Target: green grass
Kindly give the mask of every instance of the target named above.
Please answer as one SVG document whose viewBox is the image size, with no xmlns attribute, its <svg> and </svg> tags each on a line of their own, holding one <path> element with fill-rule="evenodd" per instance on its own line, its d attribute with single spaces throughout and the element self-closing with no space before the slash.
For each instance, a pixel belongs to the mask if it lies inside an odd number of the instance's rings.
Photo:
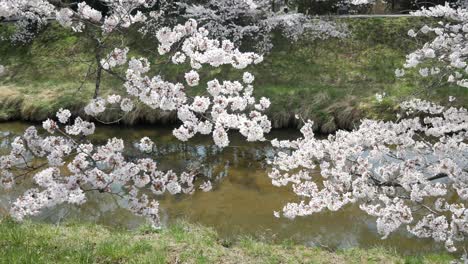
<svg viewBox="0 0 468 264">
<path fill-rule="evenodd" d="M 274 38 L 274 48 L 261 64 L 246 69 L 256 75 L 255 87 L 257 96 L 271 97 L 272 105 L 268 113 L 275 127 L 299 126 L 293 115 L 300 114 L 303 118 L 315 120 L 318 129 L 322 132 L 332 132 L 338 128 L 351 128 L 363 117 L 382 117 L 387 118 L 392 115 L 398 102 L 416 94 L 422 98 L 446 103 L 448 95 L 457 96 L 459 105 L 466 105 L 468 101 L 468 89 L 460 87 L 441 87 L 430 89 L 423 89 L 428 84 L 411 74 L 403 80 L 395 80 L 394 70 L 401 67 L 404 62 L 405 55 L 414 49 L 415 45 L 410 38 L 405 37 L 408 30 L 432 22 L 414 18 L 370 18 L 365 19 L 343 19 L 349 26 L 352 33 L 349 39 L 299 42 L 293 44 L 279 36 Z M 81 81 L 87 70 L 87 66 L 82 63 L 72 63 L 68 61 L 70 54 L 75 54 L 74 59 L 90 59 L 90 45 L 81 42 L 82 36 L 73 34 L 52 24 L 31 43 L 23 46 L 13 46 L 0 42 L 0 62 L 7 66 L 8 73 L 0 79 L 0 120 L 21 119 L 39 121 L 54 114 L 60 107 L 69 108 L 78 114 L 82 114 L 82 107 L 93 94 L 93 84 L 90 80 L 78 91 Z M 141 122 L 171 122 L 175 120 L 174 115 L 164 115 L 154 112 L 140 105 L 138 110 L 123 121 L 130 124 Z M 165 58 L 157 57 L 152 60 L 154 73 L 161 72 L 166 79 L 182 81 L 186 67 L 159 64 Z M 203 82 L 212 78 L 225 79 L 239 79 L 243 73 L 228 67 L 222 67 L 217 69 L 205 68 L 201 73 Z M 145 54 L 145 49 L 157 49 L 153 41 L 139 41 L 134 32 L 127 40 L 134 56 Z M 114 92 L 123 93 L 121 83 L 111 76 L 105 76 L 103 83 L 103 94 Z M 377 92 L 385 92 L 388 96 L 385 104 L 377 104 L 374 97 Z M 194 94 L 204 88 L 203 87 L 192 89 Z M 104 116 L 103 119 L 111 119 L 112 116 Z"/>
<path fill-rule="evenodd" d="M 363 249 L 349 249 L 332 252 L 319 248 L 306 247 L 287 242 L 280 244 L 272 244 L 245 237 L 238 239 L 234 242 L 227 242 L 219 238 L 215 231 L 209 228 L 183 222 L 179 222 L 159 231 L 155 231 L 147 227 L 143 227 L 136 231 L 112 230 L 102 226 L 89 224 L 72 224 L 52 225 L 27 222 L 18 224 L 8 219 L 2 219 L 0 223 L 0 263 L 148 263 L 334 263 L 449 263 L 455 259 L 451 256 L 446 254 L 436 254 L 413 256 L 401 256 L 394 251 L 381 248 Z"/>
</svg>

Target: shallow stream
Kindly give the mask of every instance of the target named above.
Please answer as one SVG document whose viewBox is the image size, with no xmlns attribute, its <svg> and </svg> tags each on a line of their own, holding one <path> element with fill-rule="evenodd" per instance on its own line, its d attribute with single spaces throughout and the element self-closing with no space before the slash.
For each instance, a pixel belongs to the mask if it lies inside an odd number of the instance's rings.
<svg viewBox="0 0 468 264">
<path fill-rule="evenodd" d="M 259 239 L 278 241 L 290 240 L 308 245 L 319 245 L 331 248 L 366 247 L 383 246 L 393 248 L 404 254 L 412 254 L 425 252 L 444 251 L 442 247 L 428 240 L 416 239 L 403 230 L 392 235 L 387 240 L 381 240 L 376 231 L 375 219 L 367 216 L 356 207 L 349 206 L 338 212 L 326 212 L 293 220 L 274 218 L 273 211 L 282 209 L 285 203 L 296 200 L 290 189 L 274 187 L 268 177 L 265 158 L 272 155 L 272 149 L 265 143 L 248 143 L 239 136 L 231 135 L 231 146 L 221 151 L 215 147 L 209 137 L 197 137 L 187 143 L 177 141 L 172 135 L 170 127 L 144 126 L 136 127 L 100 127 L 94 137 L 95 141 L 103 141 L 107 137 L 123 138 L 128 142 L 134 142 L 147 135 L 157 144 L 156 158 L 160 168 L 181 171 L 188 166 L 199 168 L 205 176 L 216 178 L 213 191 L 205 193 L 197 192 L 191 196 L 181 195 L 161 197 L 162 219 L 166 224 L 176 219 L 182 219 L 214 228 L 225 240 L 240 236 L 253 236 Z M 71 220 L 78 221 L 88 221 L 113 227 L 135 228 L 146 221 L 122 209 L 113 197 L 104 195 L 95 195 L 81 208 L 70 206 L 61 206 L 47 211 L 34 219 L 38 221 L 55 222 Z M 1 138 L 0 149 L 5 152 L 13 135 L 19 134 L 32 124 L 18 122 L 0 123 L 0 132 Z M 0 213 L 5 211 L 8 203 L 23 190 L 8 193 L 0 189 Z M 294 130 L 275 130 L 268 137 L 293 138 L 300 135 Z"/>
</svg>

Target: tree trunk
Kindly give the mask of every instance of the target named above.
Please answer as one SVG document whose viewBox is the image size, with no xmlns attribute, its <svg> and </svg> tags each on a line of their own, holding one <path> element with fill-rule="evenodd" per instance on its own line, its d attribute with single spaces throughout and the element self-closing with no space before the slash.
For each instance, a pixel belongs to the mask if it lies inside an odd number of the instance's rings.
<svg viewBox="0 0 468 264">
<path fill-rule="evenodd" d="M 103 70 L 100 64 L 100 60 L 96 60 L 98 61 L 98 66 L 96 76 L 95 85 L 95 89 L 93 98 L 95 99 L 99 96 L 100 88 L 101 81 L 102 71 Z"/>
<path fill-rule="evenodd" d="M 97 66 L 95 84 L 95 89 L 93 98 L 95 99 L 99 96 L 101 81 L 102 73 L 103 69 L 101 63 L 101 45 L 99 41 L 98 39 L 95 52 L 95 55 Z"/>
</svg>

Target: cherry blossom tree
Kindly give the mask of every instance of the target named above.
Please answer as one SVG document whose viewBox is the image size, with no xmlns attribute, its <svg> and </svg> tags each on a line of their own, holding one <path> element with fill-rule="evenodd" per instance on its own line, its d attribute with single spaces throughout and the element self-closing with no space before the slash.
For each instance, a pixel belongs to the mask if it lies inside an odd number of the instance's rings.
<svg viewBox="0 0 468 264">
<path fill-rule="evenodd" d="M 168 26 L 174 26 L 182 20 L 195 19 L 210 32 L 210 37 L 222 40 L 232 40 L 238 48 L 245 42 L 249 43 L 247 51 L 253 42 L 255 49 L 261 53 L 265 53 L 271 50 L 273 33 L 279 31 L 292 41 L 304 38 L 313 39 L 342 38 L 348 35 L 346 25 L 327 20 L 309 17 L 300 13 L 288 11 L 288 1 L 274 1 L 274 5 L 268 0 L 181 1 L 131 0 L 118 1 L 110 0 L 95 1 L 106 9 L 104 13 L 88 5 L 87 1 L 43 0 L 39 1 L 23 0 L 19 1 L 7 0 L 0 0 L 0 17 L 17 19 L 18 29 L 11 38 L 15 40 L 28 41 L 34 36 L 35 31 L 29 28 L 44 24 L 53 17 L 63 26 L 70 29 L 78 35 L 81 42 L 85 42 L 93 58 L 84 60 L 71 56 L 65 59 L 72 63 L 78 60 L 89 65 L 79 88 L 83 87 L 84 83 L 92 78 L 95 84 L 94 98 L 99 97 L 103 75 L 107 74 L 122 80 L 122 76 L 108 68 L 102 67 L 101 63 L 105 55 L 117 48 L 123 51 L 127 45 L 128 40 L 124 37 L 131 27 L 136 24 L 138 28 L 144 25 L 140 30 L 142 38 L 155 36 L 159 29 Z M 345 3 L 355 5 L 360 5 L 365 3 L 352 0 Z"/>
<path fill-rule="evenodd" d="M 92 43 L 92 52 L 94 55 L 92 59 L 86 62 L 89 65 L 88 70 L 83 82 L 87 80 L 92 72 L 95 84 L 94 99 L 100 95 L 101 80 L 104 73 L 114 76 L 121 79 L 121 77 L 111 70 L 111 66 L 122 61 L 126 63 L 126 54 L 129 50 L 125 48 L 126 42 L 125 35 L 131 26 L 136 25 L 141 25 L 147 20 L 147 16 L 139 10 L 153 7 L 156 1 L 152 0 L 133 0 L 111 1 L 102 1 L 108 9 L 106 13 L 94 9 L 85 2 L 77 2 L 75 8 L 62 8 L 56 11 L 56 19 L 60 25 L 77 33 L 81 33 L 80 36 L 85 38 Z"/>
<path fill-rule="evenodd" d="M 147 136 L 135 144 L 143 156 L 136 159 L 127 158 L 124 153 L 125 143 L 122 139 L 112 138 L 102 145 L 94 145 L 89 138 L 95 131 L 96 125 L 79 117 L 72 118 L 70 110 L 60 109 L 57 113 L 57 120 L 49 119 L 43 122 L 43 128 L 49 133 L 44 137 L 33 127 L 28 128 L 23 135 L 13 139 L 10 154 L 0 157 L 0 183 L 5 188 L 12 188 L 17 184 L 32 182 L 34 186 L 12 203 L 10 213 L 17 220 L 40 213 L 42 209 L 65 203 L 80 205 L 86 202 L 86 195 L 90 192 L 108 193 L 122 198 L 133 213 L 147 217 L 154 226 L 159 226 L 158 203 L 143 190 L 150 189 L 155 196 L 165 193 L 176 194 L 180 193 L 191 194 L 198 188 L 208 192 L 212 187 L 209 179 L 195 185 L 197 174 L 193 171 L 177 174 L 172 171 L 160 171 L 151 156 L 154 144 Z M 207 82 L 205 93 L 194 96 L 190 91 L 190 87 L 200 86 L 200 77 L 197 70 L 203 67 L 218 67 L 222 65 L 230 65 L 237 69 L 245 69 L 248 65 L 260 63 L 263 58 L 258 54 L 240 52 L 230 40 L 219 41 L 208 38 L 208 31 L 200 26 L 192 19 L 173 28 L 163 27 L 156 34 L 159 44 L 157 49 L 160 55 L 172 54 L 171 64 L 189 64 L 191 69 L 185 75 L 185 84 L 167 81 L 161 76 L 148 76 L 151 66 L 147 58 L 127 58 L 128 48 L 116 48 L 98 61 L 103 70 L 109 71 L 120 67 L 126 68 L 124 80 L 127 95 L 111 95 L 106 98 L 95 97 L 84 109 L 87 114 L 99 120 L 99 115 L 105 111 L 121 111 L 122 116 L 132 111 L 137 103 L 147 104 L 150 108 L 166 111 L 175 111 L 182 125 L 173 131 L 175 136 L 184 142 L 197 134 L 212 134 L 215 144 L 222 148 L 229 145 L 228 130 L 238 130 L 249 141 L 264 140 L 264 134 L 270 131 L 272 125 L 263 113 L 271 104 L 265 97 L 258 101 L 252 96 L 254 76 L 245 71 L 241 81 L 219 81 L 215 79 Z M 130 3 L 145 4 L 145 1 L 116 1 L 112 12 L 105 17 L 98 11 L 84 4 L 80 4 L 77 11 L 63 9 L 59 11 L 57 18 L 61 25 L 80 31 L 89 26 L 99 26 L 104 33 L 115 31 L 120 27 L 127 27 L 144 19 L 139 12 L 132 16 L 129 11 L 135 6 Z"/>
<path fill-rule="evenodd" d="M 84 83 L 92 79 L 95 85 L 94 99 L 100 95 L 103 76 L 106 74 L 124 81 L 124 77 L 105 65 L 106 55 L 113 51 L 112 56 L 119 56 L 118 50 L 125 51 L 128 41 L 124 36 L 133 29 L 140 29 L 142 39 L 154 37 L 160 29 L 169 26 L 175 26 L 179 21 L 183 12 L 183 20 L 195 19 L 210 32 L 210 38 L 233 41 L 239 48 L 246 39 L 251 43 L 256 43 L 256 49 L 262 53 L 268 52 L 272 47 L 272 41 L 273 31 L 282 31 L 290 40 L 294 41 L 304 37 L 325 39 L 331 37 L 341 38 L 347 36 L 347 28 L 343 25 L 321 19 L 312 19 L 302 14 L 292 12 L 286 13 L 270 7 L 269 1 L 263 0 L 254 1 L 238 0 L 206 1 L 201 4 L 195 4 L 189 1 L 126 0 L 122 1 L 105 0 L 97 1 L 107 8 L 104 13 L 88 5 L 86 1 L 53 2 L 44 0 L 38 1 L 24 0 L 20 1 L 0 0 L 0 17 L 9 18 L 15 18 L 24 30 L 17 30 L 11 39 L 26 41 L 31 39 L 36 31 L 26 30 L 35 25 L 45 25 L 53 16 L 64 28 L 69 28 L 79 36 L 79 41 L 85 43 L 92 57 L 87 59 L 70 57 L 64 59 L 72 63 L 76 61 L 87 64 L 88 68 L 82 79 L 78 89 L 82 88 Z"/>
<path fill-rule="evenodd" d="M 443 83 L 454 83 L 460 86 L 468 88 L 468 81 L 467 77 L 468 67 L 467 63 L 468 47 L 467 35 L 468 33 L 468 10 L 465 2 L 454 6 L 447 4 L 422 9 L 412 13 L 415 16 L 434 18 L 440 21 L 434 25 L 425 25 L 418 30 L 412 29 L 408 31 L 409 36 L 418 40 L 418 37 L 425 38 L 429 35 L 434 38 L 428 42 L 423 42 L 417 50 L 407 55 L 406 62 L 403 68 L 410 69 L 415 68 L 422 77 L 431 77 Z M 406 71 L 402 69 L 398 69 L 396 72 L 397 77 L 402 77 Z"/>
<path fill-rule="evenodd" d="M 287 1 L 253 0 L 223 0 L 219 1 L 211 0 L 206 1 L 183 1 L 167 2 L 168 4 L 162 6 L 160 12 L 154 12 L 151 21 L 146 30 L 150 32 L 159 29 L 162 25 L 171 24 L 166 20 L 179 21 L 181 14 L 187 19 L 195 19 L 210 32 L 210 36 L 217 39 L 228 39 L 234 41 L 239 47 L 243 43 L 255 43 L 255 50 L 261 53 L 266 53 L 270 51 L 273 46 L 272 39 L 274 33 L 279 32 L 290 40 L 295 41 L 301 38 L 314 39 L 341 38 L 345 37 L 349 34 L 346 25 L 342 23 L 337 23 L 329 19 L 321 18 L 314 18 L 302 13 L 289 9 Z M 357 6 L 361 3 L 353 3 Z"/>
<path fill-rule="evenodd" d="M 198 134 L 211 135 L 215 144 L 221 148 L 229 146 L 229 131 L 237 131 L 249 141 L 266 141 L 265 135 L 271 130 L 271 124 L 264 112 L 271 104 L 267 98 L 256 99 L 253 95 L 254 76 L 244 69 L 250 65 L 261 63 L 263 56 L 252 52 L 241 52 L 235 42 L 225 39 L 211 38 L 209 30 L 192 19 L 172 27 L 160 26 L 151 31 L 146 27 L 161 12 L 143 13 L 140 8 L 153 8 L 156 1 L 140 0 L 105 0 L 109 10 L 105 14 L 82 1 L 74 8 L 67 7 L 53 11 L 46 1 L 17 1 L 1 0 L 0 15 L 5 18 L 18 16 L 47 17 L 52 11 L 60 24 L 76 32 L 89 32 L 96 45 L 94 61 L 98 68 L 96 94 L 84 109 L 89 118 L 74 117 L 68 109 L 60 109 L 54 118 L 47 119 L 42 125 L 44 131 L 31 127 L 12 141 L 10 153 L 0 157 L 0 183 L 3 188 L 11 189 L 20 184 L 28 184 L 32 186 L 11 204 L 10 214 L 19 221 L 40 213 L 43 209 L 65 203 L 82 205 L 90 192 L 110 194 L 121 198 L 133 213 L 147 217 L 155 227 L 160 225 L 157 197 L 165 193 L 176 194 L 190 194 L 197 190 L 208 191 L 212 189 L 212 182 L 190 169 L 181 173 L 160 170 L 151 155 L 155 145 L 149 137 L 143 137 L 139 142 L 126 142 L 121 139 L 109 138 L 105 144 L 94 144 L 90 138 L 97 128 L 92 119 L 100 122 L 100 115 L 106 111 L 120 112 L 118 121 L 133 110 L 136 104 L 143 104 L 154 110 L 175 112 L 181 125 L 172 132 L 179 140 L 186 141 Z M 466 246 L 468 231 L 468 111 L 464 108 L 446 107 L 420 100 L 410 100 L 399 105 L 402 112 L 395 121 L 363 120 L 359 127 L 351 131 L 339 131 L 324 139 L 316 138 L 312 130 L 313 122 L 307 121 L 301 131 L 304 137 L 294 140 L 272 140 L 271 144 L 277 149 L 269 176 L 275 186 L 290 186 L 301 201 L 286 204 L 281 213 L 276 211 L 274 216 L 292 218 L 309 215 L 326 210 L 335 211 L 353 203 L 366 213 L 377 218 L 376 223 L 377 231 L 384 239 L 404 226 L 414 236 L 441 241 L 450 252 Z M 437 63 L 449 62 L 447 69 L 455 72 L 466 68 L 464 38 L 466 10 L 440 6 L 420 13 L 453 19 L 459 24 L 421 30 L 434 31 L 443 43 L 436 40 L 408 58 L 408 66 L 416 67 L 425 59 L 434 59 L 439 56 Z M 144 33 L 153 35 L 157 41 L 157 55 L 169 57 L 169 63 L 177 65 L 184 64 L 190 68 L 184 74 L 183 83 L 166 80 L 162 74 L 152 74 L 149 57 L 130 57 L 130 48 L 123 43 L 117 45 L 107 42 L 110 34 L 123 35 L 125 29 L 137 24 Z M 208 67 L 219 67 L 225 65 L 243 71 L 242 80 L 202 80 L 198 71 Z M 114 75 L 122 80 L 125 93 L 99 97 L 99 74 L 104 72 Z M 298 14 L 285 14 L 263 17 L 269 26 L 279 25 L 282 16 L 298 16 Z M 138 157 L 128 157 L 124 151 L 131 144 L 140 151 Z M 245 13 L 256 12 L 255 2 L 243 1 Z M 228 10 L 227 2 L 214 3 Z M 192 87 L 201 87 L 202 93 L 196 93 Z M 419 62 L 411 64 L 413 56 Z M 438 33 L 449 29 L 452 33 Z"/>
<path fill-rule="evenodd" d="M 442 243 L 451 252 L 466 245 L 468 234 L 468 112 L 466 108 L 445 107 L 421 100 L 412 100 L 400 104 L 402 112 L 397 121 L 363 120 L 359 127 L 351 131 L 340 131 L 323 139 L 316 138 L 312 130 L 313 123 L 308 121 L 301 130 L 303 137 L 296 140 L 272 141 L 272 145 L 280 150 L 271 162 L 273 168 L 269 174 L 273 184 L 277 186 L 291 186 L 300 201 L 286 204 L 281 212 L 273 213 L 278 217 L 283 216 L 289 218 L 311 215 L 325 210 L 336 211 L 350 204 L 356 204 L 364 212 L 377 218 L 376 223 L 377 231 L 384 239 L 402 227 L 406 227 L 408 232 L 420 238 L 429 238 Z"/>
<path fill-rule="evenodd" d="M 24 26 L 24 28 L 29 28 L 33 25 L 43 25 L 55 18 L 58 23 L 65 28 L 69 28 L 79 36 L 79 40 L 87 46 L 92 56 L 91 59 L 74 58 L 73 53 L 65 59 L 72 63 L 77 61 L 88 65 L 88 69 L 78 89 L 82 87 L 85 82 L 92 78 L 94 79 L 95 87 L 94 98 L 98 97 L 100 93 L 101 83 L 104 73 L 120 78 L 117 74 L 111 71 L 109 67 L 104 67 L 105 60 L 110 58 L 103 58 L 112 51 L 119 48 L 123 50 L 127 41 L 125 37 L 131 27 L 135 25 L 141 25 L 147 20 L 147 16 L 141 11 L 152 8 L 157 1 L 153 0 L 123 0 L 119 1 L 109 0 L 103 0 L 99 2 L 106 8 L 104 13 L 90 6 L 84 1 L 72 1 L 68 2 L 56 1 L 48 1 L 44 0 L 38 1 L 20 0 L 22 1 L 4 0 L 0 0 L 0 17 L 7 19 L 15 19 L 16 23 Z M 26 30 L 16 30 L 12 38 L 24 41 L 30 40 L 33 36 L 33 32 Z"/>
</svg>

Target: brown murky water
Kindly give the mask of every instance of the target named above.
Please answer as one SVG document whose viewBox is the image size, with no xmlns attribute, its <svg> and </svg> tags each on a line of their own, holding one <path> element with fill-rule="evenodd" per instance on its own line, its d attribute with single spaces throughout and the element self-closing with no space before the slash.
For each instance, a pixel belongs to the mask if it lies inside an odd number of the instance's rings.
<svg viewBox="0 0 468 264">
<path fill-rule="evenodd" d="M 210 137 L 197 137 L 187 143 L 179 142 L 171 135 L 171 128 L 153 126 L 129 127 L 100 127 L 94 137 L 95 141 L 102 141 L 107 137 L 123 138 L 128 142 L 135 142 L 144 136 L 150 137 L 157 145 L 157 158 L 160 168 L 181 171 L 188 166 L 199 167 L 204 175 L 216 180 L 213 191 L 205 193 L 197 192 L 191 196 L 183 195 L 161 197 L 162 217 L 165 224 L 176 219 L 184 219 L 214 228 L 222 237 L 229 239 L 243 234 L 273 241 L 291 240 L 308 245 L 321 245 L 333 248 L 364 247 L 383 246 L 393 248 L 404 254 L 412 254 L 426 252 L 444 251 L 442 247 L 428 240 L 417 239 L 402 231 L 394 234 L 385 240 L 381 240 L 376 231 L 374 219 L 365 215 L 356 207 L 351 206 L 338 212 L 326 212 L 293 220 L 277 219 L 273 216 L 273 210 L 280 210 L 285 203 L 296 199 L 288 188 L 280 188 L 272 186 L 266 172 L 267 168 L 265 158 L 272 155 L 273 151 L 266 143 L 247 143 L 239 136 L 231 135 L 231 146 L 221 151 L 213 145 Z M 119 203 L 112 196 L 95 195 L 83 207 L 61 206 L 47 211 L 34 219 L 38 221 L 55 222 L 71 220 L 88 221 L 114 227 L 134 228 L 144 223 L 144 219 L 135 216 L 120 207 Z M 30 124 L 17 122 L 0 123 L 0 149 L 5 151 L 13 135 L 19 134 Z M 23 191 L 7 192 L 0 190 L 0 213 L 14 196 Z M 275 130 L 268 137 L 293 138 L 299 135 L 295 130 Z"/>
</svg>

